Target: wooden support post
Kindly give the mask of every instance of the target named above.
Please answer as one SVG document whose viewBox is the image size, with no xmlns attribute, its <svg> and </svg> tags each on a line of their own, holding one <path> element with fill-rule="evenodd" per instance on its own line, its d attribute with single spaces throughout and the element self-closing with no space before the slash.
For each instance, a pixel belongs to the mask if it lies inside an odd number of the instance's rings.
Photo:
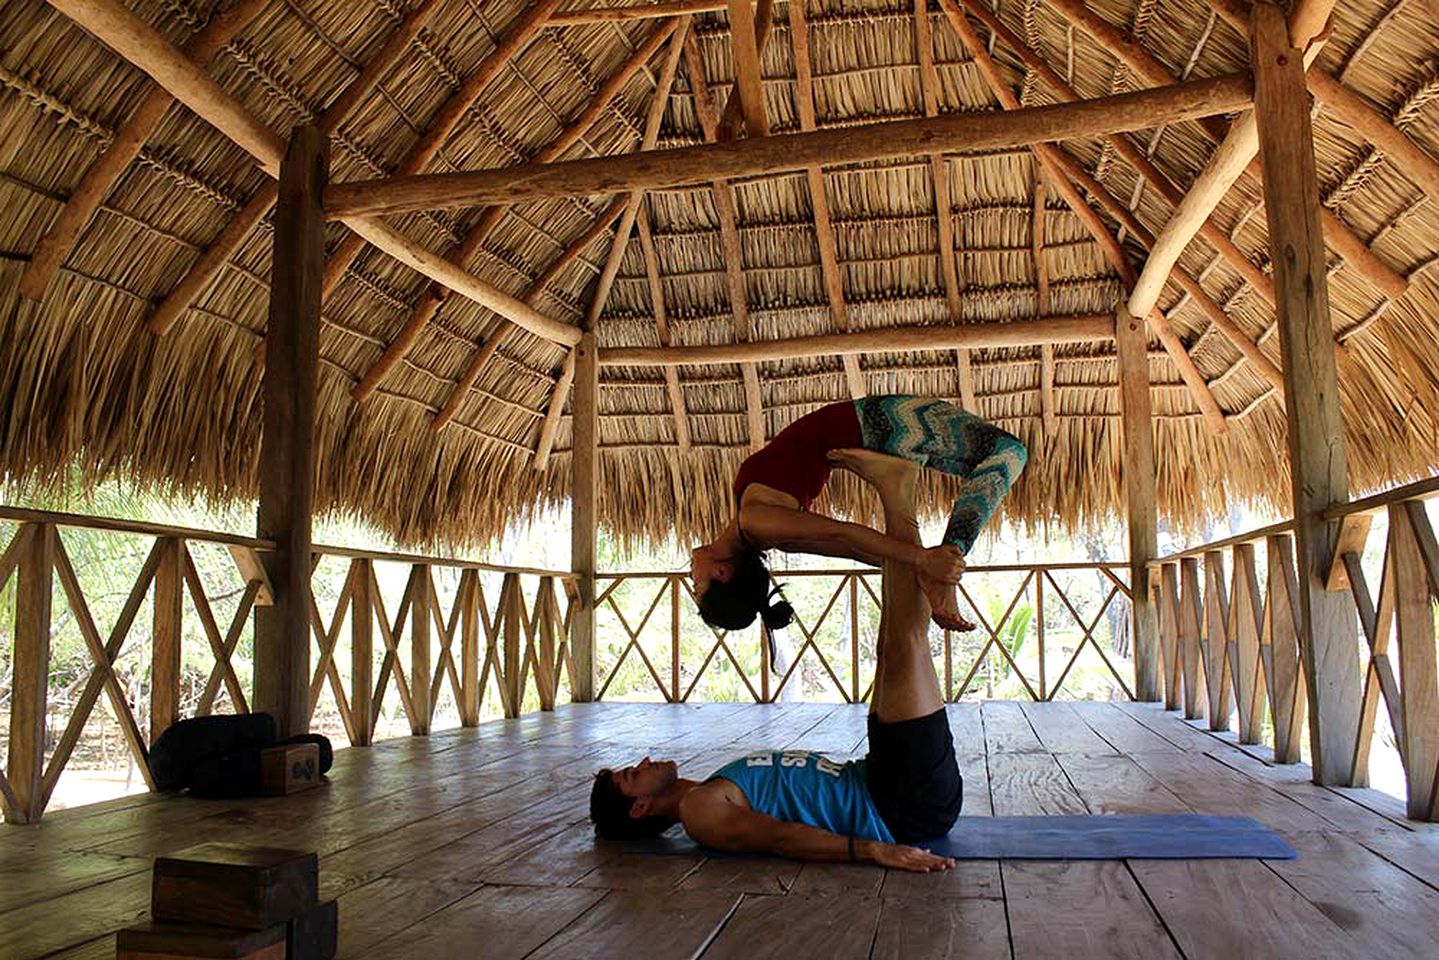
<svg viewBox="0 0 1439 960">
<path fill-rule="evenodd" d="M 1204 667 L 1207 683 L 1209 728 L 1213 731 L 1225 731 L 1229 729 L 1231 706 L 1231 665 L 1229 659 L 1229 600 L 1227 596 L 1223 553 L 1217 549 L 1204 553 L 1204 606 L 1203 643 Z"/>
<path fill-rule="evenodd" d="M 182 540 L 165 536 L 158 544 L 160 562 L 155 575 L 153 601 L 154 612 L 152 638 L 150 692 L 150 726 L 149 741 L 152 745 L 160 734 L 180 718 L 180 681 L 183 589 Z"/>
<path fill-rule="evenodd" d="M 1292 47 L 1283 10 L 1270 2 L 1258 2 L 1251 11 L 1251 54 L 1255 72 L 1255 101 L 1283 359 L 1296 543 L 1300 652 L 1308 687 L 1312 764 L 1316 783 L 1345 784 L 1355 779 L 1352 763 L 1360 713 L 1360 671 L 1355 618 L 1344 595 L 1325 591 L 1328 570 L 1337 541 L 1337 525 L 1324 520 L 1321 512 L 1348 496 L 1346 450 L 1333 345 L 1333 329 L 1327 294 L 1327 276 L 1308 97 L 1300 52 Z"/>
<path fill-rule="evenodd" d="M 410 718 L 412 735 L 429 735 L 434 705 L 431 694 L 432 660 L 431 652 L 433 589 L 429 564 L 415 564 L 412 568 L 408 589 L 410 598 L 409 619 L 411 646 L 411 664 L 409 677 L 413 707 Z"/>
<path fill-rule="evenodd" d="M 1433 537 L 1422 504 L 1407 503 L 1389 505 L 1389 548 L 1394 578 L 1394 606 L 1402 719 L 1401 748 L 1406 773 L 1407 813 L 1412 819 L 1439 820 L 1439 810 L 1436 806 L 1436 788 L 1439 784 L 1439 680 L 1436 674 L 1435 628 L 1431 585 L 1413 518 L 1420 518 L 1431 542 Z"/>
<path fill-rule="evenodd" d="M 328 167 L 328 142 L 316 126 L 295 129 L 281 169 L 279 198 L 275 216 L 272 278 L 263 381 L 263 420 L 257 536 L 276 541 L 277 549 L 266 556 L 266 566 L 276 599 L 273 605 L 256 609 L 254 709 L 272 714 L 282 737 L 305 732 L 308 722 L 311 579 L 311 527 L 315 457 L 314 444 L 320 315 L 320 283 L 324 260 L 324 214 L 320 204 Z"/>
<path fill-rule="evenodd" d="M 681 702 L 681 666 L 680 621 L 680 580 L 677 576 L 669 579 L 671 634 L 671 689 L 669 693 L 669 702 L 676 703 Z"/>
<path fill-rule="evenodd" d="M 1128 515 L 1127 521 L 1130 562 L 1133 649 L 1136 697 L 1144 702 L 1161 699 L 1159 638 L 1157 615 L 1149 584 L 1149 563 L 1157 553 L 1157 509 L 1146 325 L 1126 312 L 1120 304 L 1115 326 L 1124 445 L 1121 465 Z"/>
<path fill-rule="evenodd" d="M 1198 558 L 1185 557 L 1180 560 L 1181 592 L 1179 626 L 1184 687 L 1184 719 L 1198 719 L 1202 717 L 1201 690 L 1205 683 L 1204 663 L 1201 654 L 1201 613 L 1203 602 L 1200 592 Z"/>
<path fill-rule="evenodd" d="M 572 503 L 571 568 L 577 575 L 578 596 L 572 623 L 571 650 L 575 672 L 572 682 L 572 699 L 576 702 L 591 702 L 594 698 L 595 589 L 598 479 L 598 367 L 594 332 L 586 332 L 575 350 L 576 364 L 572 411 Z"/>
<path fill-rule="evenodd" d="M 7 778 L 14 798 L 5 811 L 9 823 L 30 823 L 39 820 L 44 806 L 43 784 L 50 653 L 55 528 L 49 523 L 26 524 L 20 535 L 24 540 L 19 552 L 15 613 L 12 696 L 9 739 L 7 747 Z"/>
<path fill-rule="evenodd" d="M 373 637 L 374 615 L 371 595 L 372 561 L 364 558 L 351 560 L 351 685 L 350 704 L 354 727 L 353 746 L 369 746 L 372 742 L 375 711 L 373 700 Z"/>
<path fill-rule="evenodd" d="M 461 693 L 459 707 L 462 726 L 473 727 L 479 725 L 479 713 L 482 694 L 480 686 L 480 665 L 481 661 L 480 640 L 482 624 L 480 614 L 480 584 L 478 571 L 467 569 L 462 577 L 461 588 L 456 602 L 462 605 L 460 618 L 461 640 Z"/>
</svg>

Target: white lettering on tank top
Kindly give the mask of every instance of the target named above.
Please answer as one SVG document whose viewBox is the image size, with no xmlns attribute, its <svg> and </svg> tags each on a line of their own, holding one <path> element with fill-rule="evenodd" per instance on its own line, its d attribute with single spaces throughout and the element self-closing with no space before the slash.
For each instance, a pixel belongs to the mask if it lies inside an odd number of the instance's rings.
<svg viewBox="0 0 1439 960">
<path fill-rule="evenodd" d="M 785 768 L 805 768 L 812 756 L 815 761 L 815 770 L 836 778 L 841 778 L 844 769 L 843 765 L 818 754 L 813 754 L 808 751 L 789 750 L 780 752 L 780 767 Z M 746 767 L 774 767 L 774 753 L 758 753 L 750 755 L 745 758 Z"/>
</svg>

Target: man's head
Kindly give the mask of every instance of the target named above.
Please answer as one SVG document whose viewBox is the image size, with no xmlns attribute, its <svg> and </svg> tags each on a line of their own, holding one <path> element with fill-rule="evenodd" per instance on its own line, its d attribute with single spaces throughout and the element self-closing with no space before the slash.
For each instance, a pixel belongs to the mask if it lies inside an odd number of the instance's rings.
<svg viewBox="0 0 1439 960">
<path fill-rule="evenodd" d="M 661 811 L 666 799 L 678 780 L 677 767 L 673 761 L 652 761 L 647 757 L 636 764 L 615 770 L 603 769 L 595 776 L 590 801 L 590 815 L 602 835 L 610 839 L 633 839 L 657 836 L 675 822 L 676 818 L 671 811 Z"/>
</svg>

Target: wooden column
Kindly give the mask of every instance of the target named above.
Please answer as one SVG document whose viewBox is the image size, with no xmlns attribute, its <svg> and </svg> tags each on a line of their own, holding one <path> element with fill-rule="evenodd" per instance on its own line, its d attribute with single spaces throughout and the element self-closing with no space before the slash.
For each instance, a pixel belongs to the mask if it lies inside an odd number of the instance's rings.
<svg viewBox="0 0 1439 960">
<path fill-rule="evenodd" d="M 480 615 L 480 584 L 478 571 L 470 568 L 464 572 L 457 602 L 461 604 L 460 624 L 461 636 L 461 693 L 459 707 L 462 726 L 471 727 L 478 725 L 481 696 L 479 683 L 481 658 L 480 647 L 481 620 Z"/>
<path fill-rule="evenodd" d="M 1183 705 L 1185 720 L 1202 718 L 1200 687 L 1206 682 L 1201 652 L 1201 621 L 1202 599 L 1200 595 L 1199 560 L 1193 556 L 1180 559 L 1181 598 L 1179 608 L 1179 631 L 1183 677 Z"/>
<path fill-rule="evenodd" d="M 1251 53 L 1255 75 L 1255 114 L 1258 126 L 1284 374 L 1295 524 L 1300 652 L 1309 695 L 1310 740 L 1314 779 L 1317 783 L 1344 784 L 1355 778 L 1352 759 L 1360 712 L 1360 670 L 1355 616 L 1345 595 L 1325 591 L 1328 569 L 1337 541 L 1337 525 L 1324 521 L 1322 511 L 1348 497 L 1346 451 L 1327 294 L 1326 265 L 1310 119 L 1311 101 L 1306 89 L 1302 57 L 1291 45 L 1284 11 L 1270 2 L 1255 3 L 1251 19 Z"/>
<path fill-rule="evenodd" d="M 1402 732 L 1398 731 L 1406 771 L 1407 815 L 1416 820 L 1434 820 L 1439 817 L 1439 797 L 1435 796 L 1439 781 L 1439 694 L 1439 678 L 1436 674 L 1435 624 L 1430 576 L 1426 568 L 1419 533 L 1424 534 L 1432 549 L 1433 537 L 1422 502 L 1412 501 L 1389 505 L 1389 549 L 1394 577 L 1394 611 L 1398 651 Z"/>
<path fill-rule="evenodd" d="M 25 538 L 19 557 L 15 609 L 15 626 L 10 736 L 7 748 L 7 777 L 15 800 L 5 812 L 10 823 L 29 823 L 40 819 L 44 803 L 43 782 L 51 632 L 51 608 L 55 528 L 49 523 L 27 524 L 19 535 Z"/>
<path fill-rule="evenodd" d="M 571 568 L 577 575 L 578 597 L 572 621 L 571 652 L 574 668 L 572 683 L 572 701 L 587 702 L 594 700 L 595 588 L 597 525 L 598 461 L 598 358 L 593 331 L 585 333 L 575 352 L 576 361 L 572 408 L 572 549 Z"/>
<path fill-rule="evenodd" d="M 321 290 L 324 255 L 324 212 L 320 204 L 328 169 L 328 142 L 316 126 L 295 129 L 281 167 L 280 190 L 274 220 L 273 261 L 263 384 L 263 430 L 260 460 L 260 488 L 257 535 L 275 541 L 278 547 L 266 555 L 266 567 L 276 597 L 273 605 L 256 610 L 254 709 L 272 714 L 282 738 L 307 730 L 310 634 L 310 561 L 315 452 L 314 443 Z"/>
<path fill-rule="evenodd" d="M 412 735 L 429 735 L 433 709 L 431 677 L 433 673 L 431 651 L 432 606 L 434 601 L 430 567 L 425 564 L 414 564 L 409 584 L 410 604 L 409 608 L 411 649 L 411 662 L 409 680 L 413 707 L 410 718 Z"/>
<path fill-rule="evenodd" d="M 1128 512 L 1133 649 L 1136 697 L 1143 702 L 1161 700 L 1158 618 L 1150 589 L 1148 564 L 1157 555 L 1157 516 L 1147 333 L 1144 322 L 1131 316 L 1121 304 L 1118 308 L 1115 330 L 1123 429 L 1122 475 Z"/>
<path fill-rule="evenodd" d="M 350 704 L 355 730 L 352 746 L 367 746 L 371 744 L 374 723 L 373 686 L 373 634 L 374 618 L 371 594 L 372 560 L 355 558 L 352 562 L 351 587 L 351 685 Z"/>
<path fill-rule="evenodd" d="M 154 578 L 150 697 L 150 730 L 149 741 L 152 745 L 162 732 L 180 718 L 180 680 L 183 594 L 182 567 L 183 540 L 166 536 L 158 542 L 159 562 Z"/>
<path fill-rule="evenodd" d="M 502 638 L 502 649 L 504 664 L 503 680 L 506 691 L 505 715 L 510 718 L 518 717 L 522 713 L 524 694 L 524 666 L 522 643 L 523 620 L 525 613 L 520 574 L 512 572 L 505 574 L 505 584 L 501 598 Z"/>
</svg>

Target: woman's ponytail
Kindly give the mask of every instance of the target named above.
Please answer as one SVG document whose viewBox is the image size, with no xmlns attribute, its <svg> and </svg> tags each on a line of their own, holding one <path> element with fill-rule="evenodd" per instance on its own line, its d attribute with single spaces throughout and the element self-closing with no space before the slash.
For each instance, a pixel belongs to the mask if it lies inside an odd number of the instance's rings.
<svg viewBox="0 0 1439 960">
<path fill-rule="evenodd" d="M 761 612 L 761 617 L 765 626 L 771 631 L 785 628 L 794 620 L 794 611 L 792 605 L 784 599 L 779 586 L 775 586 L 769 593 L 769 599 L 779 595 L 778 602 L 767 603 Z"/>
</svg>

